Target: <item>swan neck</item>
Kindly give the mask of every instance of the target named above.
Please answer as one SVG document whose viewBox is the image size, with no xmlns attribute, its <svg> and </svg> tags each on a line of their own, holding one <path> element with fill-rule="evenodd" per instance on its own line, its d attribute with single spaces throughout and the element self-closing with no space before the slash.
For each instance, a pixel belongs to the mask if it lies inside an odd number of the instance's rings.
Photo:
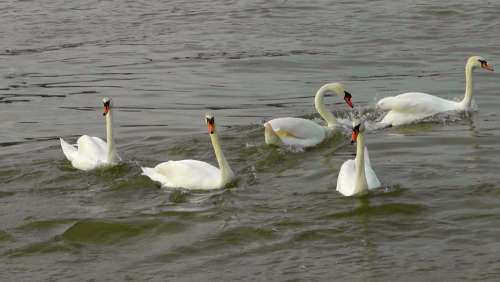
<svg viewBox="0 0 500 282">
<path fill-rule="evenodd" d="M 326 84 L 325 86 L 321 87 L 316 94 L 315 99 L 315 107 L 317 111 L 323 119 L 327 122 L 329 128 L 330 127 L 334 127 L 336 123 L 336 120 L 332 113 L 326 109 L 324 102 L 324 95 L 328 88 Z"/>
<path fill-rule="evenodd" d="M 473 68 L 472 64 L 467 64 L 465 70 L 466 85 L 465 94 L 461 104 L 464 109 L 469 108 L 471 104 L 473 88 L 472 76 Z"/>
<path fill-rule="evenodd" d="M 357 146 L 355 162 L 355 170 L 356 168 L 355 175 L 356 181 L 354 194 L 361 195 L 366 194 L 368 191 L 366 178 L 365 173 L 365 167 L 364 150 L 365 146 L 364 137 L 364 133 L 359 132 L 357 139 Z"/>
<path fill-rule="evenodd" d="M 106 115 L 106 131 L 107 153 L 107 161 L 108 163 L 112 163 L 116 162 L 116 152 L 113 135 L 112 122 L 112 109 L 110 109 Z"/>
<path fill-rule="evenodd" d="M 219 138 L 216 132 L 212 134 L 210 134 L 211 140 L 221 173 L 221 186 L 223 186 L 230 182 L 233 178 L 234 174 L 229 165 L 221 149 Z"/>
</svg>

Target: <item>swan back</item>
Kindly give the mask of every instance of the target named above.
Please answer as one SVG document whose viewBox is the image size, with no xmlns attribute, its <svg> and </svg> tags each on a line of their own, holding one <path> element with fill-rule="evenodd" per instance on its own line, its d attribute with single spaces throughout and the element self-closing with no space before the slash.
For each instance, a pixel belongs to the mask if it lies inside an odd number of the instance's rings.
<svg viewBox="0 0 500 282">
<path fill-rule="evenodd" d="M 264 126 L 270 126 L 275 134 L 281 141 L 285 145 L 307 147 L 316 145 L 320 143 L 325 139 L 328 129 L 322 126 L 321 126 L 310 120 L 290 117 L 286 117 L 284 118 L 279 118 L 268 121 Z"/>
<path fill-rule="evenodd" d="M 99 138 L 85 135 L 84 135 L 77 139 L 77 142 L 79 155 L 83 155 L 90 159 L 102 162 L 106 162 L 107 158 L 107 146 L 106 142 Z"/>
<path fill-rule="evenodd" d="M 175 188 L 198 189 L 202 190 L 207 189 L 214 189 L 221 188 L 221 173 L 219 169 L 208 163 L 196 160 L 182 160 L 178 161 L 170 161 L 158 164 L 155 168 L 142 168 L 143 174 L 151 178 L 152 180 L 160 182 L 165 187 Z"/>
<path fill-rule="evenodd" d="M 387 97 L 382 99 L 377 103 L 377 107 L 383 110 L 389 111 L 383 119 L 382 123 L 395 126 L 412 123 L 413 122 L 443 112 L 459 110 L 461 107 L 459 102 L 452 101 L 424 93 L 416 92 L 408 92 L 392 97 Z"/>
</svg>

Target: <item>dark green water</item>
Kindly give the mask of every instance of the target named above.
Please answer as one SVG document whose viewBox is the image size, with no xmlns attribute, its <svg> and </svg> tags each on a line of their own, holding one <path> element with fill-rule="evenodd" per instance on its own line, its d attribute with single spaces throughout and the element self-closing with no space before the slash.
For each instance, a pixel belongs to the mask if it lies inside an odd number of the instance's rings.
<svg viewBox="0 0 500 282">
<path fill-rule="evenodd" d="M 500 70 L 500 3 L 485 1 L 438 2 L 434 1 L 257 1 L 47 1 L 8 1 L 0 11 L 0 281 L 334 281 L 472 281 L 498 281 L 500 277 L 500 233 L 499 92 L 498 73 L 475 72 L 474 76 L 477 111 L 470 116 L 456 115 L 410 126 L 371 131 L 365 134 L 372 164 L 385 188 L 364 198 L 344 198 L 334 190 L 338 170 L 344 161 L 353 157 L 356 148 L 348 143 L 348 137 L 339 134 L 318 147 L 300 153 L 264 145 L 262 121 L 284 116 L 314 117 L 313 94 L 325 82 L 343 81 L 352 94 L 355 105 L 374 121 L 382 116 L 373 107 L 379 98 L 408 91 L 423 91 L 453 100 L 464 97 L 464 64 L 469 55 L 481 55 Z M 224 152 L 239 178 L 231 188 L 205 193 L 163 189 L 140 174 L 139 165 L 151 165 L 171 159 L 194 158 L 216 164 L 203 119 L 206 110 L 216 112 Z M 100 102 L 103 96 L 114 98 L 116 143 L 124 164 L 111 169 L 83 172 L 72 169 L 60 150 L 58 136 L 73 141 L 82 134 L 106 137 Z M 328 108 L 345 118 L 349 111 L 341 99 L 327 98 Z"/>
</svg>

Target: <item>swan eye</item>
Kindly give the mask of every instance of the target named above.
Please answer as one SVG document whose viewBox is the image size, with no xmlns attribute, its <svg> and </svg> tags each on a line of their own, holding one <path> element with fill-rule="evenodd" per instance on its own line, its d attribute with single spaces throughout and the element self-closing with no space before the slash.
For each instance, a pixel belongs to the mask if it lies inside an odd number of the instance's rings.
<svg viewBox="0 0 500 282">
<path fill-rule="evenodd" d="M 480 62 L 482 66 L 487 65 L 487 61 L 485 60 L 483 60 L 479 59 L 478 61 Z"/>
<path fill-rule="evenodd" d="M 360 124 L 356 125 L 353 129 L 353 130 L 351 138 L 351 144 L 355 143 L 357 141 L 357 137 L 359 133 Z"/>
<path fill-rule="evenodd" d="M 209 117 L 211 118 L 207 117 L 206 120 L 207 124 L 212 124 L 213 125 L 215 121 L 214 117 Z"/>
<path fill-rule="evenodd" d="M 360 129 L 360 124 L 356 125 L 353 129 L 353 133 L 354 132 L 358 133 Z"/>
<path fill-rule="evenodd" d="M 345 94 L 344 98 L 345 102 L 349 105 L 349 107 L 353 108 L 353 105 L 351 99 L 352 101 L 352 95 L 348 92 L 344 90 L 344 94 Z"/>
<path fill-rule="evenodd" d="M 108 113 L 110 109 L 110 100 L 108 100 L 104 102 L 104 109 L 103 116 L 106 116 Z"/>
</svg>

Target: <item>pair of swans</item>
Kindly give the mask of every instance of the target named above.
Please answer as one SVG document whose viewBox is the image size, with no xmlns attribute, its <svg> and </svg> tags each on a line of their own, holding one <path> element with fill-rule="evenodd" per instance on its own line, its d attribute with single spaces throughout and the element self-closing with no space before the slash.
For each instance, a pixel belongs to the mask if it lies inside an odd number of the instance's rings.
<svg viewBox="0 0 500 282">
<path fill-rule="evenodd" d="M 481 68 L 486 70 L 493 71 L 493 69 L 482 56 L 472 56 L 467 61 L 465 69 L 466 83 L 466 88 L 464 98 L 459 102 L 444 99 L 424 93 L 416 92 L 412 92 L 404 93 L 394 97 L 387 97 L 380 100 L 377 104 L 380 109 L 389 111 L 385 116 L 381 122 L 386 126 L 396 126 L 411 123 L 440 113 L 452 111 L 466 111 L 471 108 L 472 94 L 472 73 L 475 68 Z M 352 143 L 357 141 L 356 160 L 349 160 L 343 163 L 338 174 L 336 190 L 345 196 L 361 196 L 366 194 L 370 191 L 381 186 L 380 182 L 371 166 L 368 150 L 365 145 L 364 134 L 364 124 L 356 120 L 353 123 Z"/>
<path fill-rule="evenodd" d="M 327 126 L 321 126 L 310 120 L 289 117 L 273 119 L 265 123 L 265 140 L 267 144 L 280 145 L 296 145 L 304 147 L 309 147 L 317 145 L 334 132 L 337 123 L 335 118 L 331 112 L 327 111 L 323 101 L 323 97 L 328 90 L 339 96 L 344 95 L 344 99 L 348 105 L 352 108 L 352 95 L 346 91 L 343 85 L 339 83 L 330 83 L 322 86 L 317 92 L 315 98 L 315 108 L 322 118 L 327 122 Z M 357 152 L 355 160 L 347 160 L 341 167 L 337 180 L 337 189 L 343 196 L 360 196 L 366 194 L 370 190 L 377 188 L 381 186 L 380 182 L 371 166 L 368 150 L 365 145 L 364 136 L 365 127 L 363 123 L 357 120 L 353 121 L 352 143 L 357 142 Z"/>
<path fill-rule="evenodd" d="M 219 168 L 205 162 L 194 160 L 190 160 L 170 161 L 159 164 L 153 168 L 146 167 L 142 167 L 143 174 L 155 181 L 159 182 L 164 186 L 174 188 L 178 187 L 201 190 L 222 188 L 234 179 L 234 174 L 225 158 L 221 148 L 220 143 L 215 124 L 215 118 L 213 114 L 206 114 L 206 120 L 208 129 L 217 160 L 219 164 Z M 117 153 L 113 137 L 112 128 L 112 103 L 110 98 L 103 98 L 104 114 L 106 118 L 107 143 L 98 137 L 93 137 L 85 135 L 78 138 L 76 146 L 70 144 L 61 138 L 60 139 L 61 146 L 64 154 L 74 167 L 81 170 L 87 171 L 98 168 L 114 166 L 122 160 Z"/>
<path fill-rule="evenodd" d="M 459 102 L 443 99 L 439 97 L 424 93 L 418 92 L 410 92 L 401 94 L 397 96 L 383 98 L 377 104 L 378 108 L 388 112 L 384 117 L 381 122 L 384 126 L 397 126 L 411 123 L 443 112 L 456 111 L 466 111 L 471 108 L 472 96 L 473 91 L 472 76 L 473 70 L 477 68 L 493 71 L 493 68 L 487 63 L 486 59 L 480 56 L 472 56 L 467 61 L 465 69 L 466 83 L 466 88 L 464 98 Z M 344 99 L 351 108 L 353 107 L 351 99 L 352 95 L 346 91 L 343 85 L 339 83 L 330 83 L 322 86 L 317 92 L 315 98 L 315 108 L 322 118 L 327 122 L 327 126 L 321 126 L 310 120 L 290 117 L 273 119 L 264 124 L 265 130 L 265 143 L 275 145 L 295 145 L 303 147 L 309 147 L 316 146 L 333 133 L 337 122 L 332 113 L 326 110 L 323 99 L 326 92 L 330 91 L 339 96 L 344 95 Z"/>
</svg>

